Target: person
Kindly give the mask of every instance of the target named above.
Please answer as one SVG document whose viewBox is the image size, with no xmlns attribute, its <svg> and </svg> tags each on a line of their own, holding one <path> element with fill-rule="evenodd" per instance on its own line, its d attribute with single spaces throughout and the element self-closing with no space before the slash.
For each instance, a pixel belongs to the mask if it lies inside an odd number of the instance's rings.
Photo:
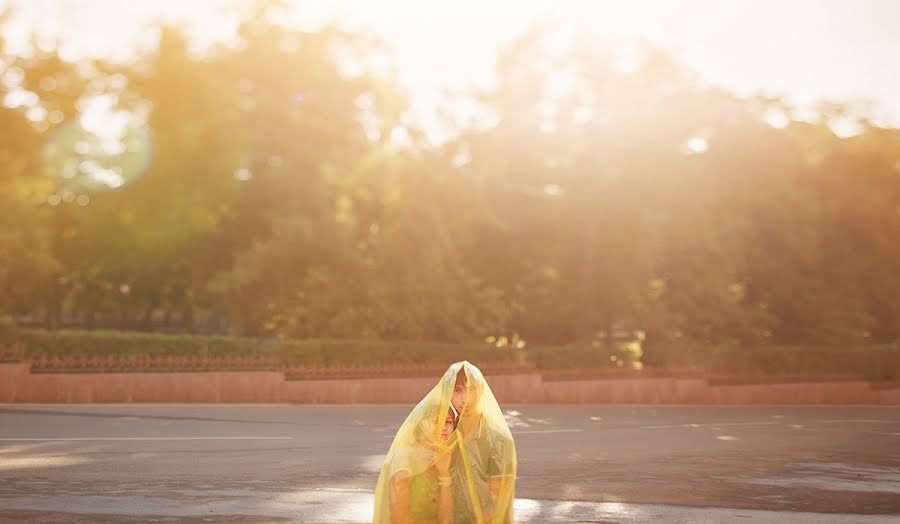
<svg viewBox="0 0 900 524">
<path fill-rule="evenodd" d="M 467 360 L 451 364 L 438 383 L 413 409 L 399 429 L 385 458 L 375 491 L 374 523 L 498 523 L 513 523 L 513 507 L 517 461 L 514 441 L 498 404 L 481 371 Z"/>
<path fill-rule="evenodd" d="M 394 456 L 393 474 L 390 480 L 390 522 L 405 524 L 433 522 L 444 524 L 453 523 L 453 497 L 451 486 L 450 466 L 452 445 L 447 445 L 455 429 L 457 418 L 452 409 L 448 409 L 442 426 L 440 441 L 445 447 L 436 442 L 429 443 L 425 435 L 431 435 L 431 426 L 430 421 L 423 423 L 419 429 L 419 441 L 406 453 L 399 453 Z M 431 463 L 422 470 L 422 465 L 430 459 Z"/>
</svg>

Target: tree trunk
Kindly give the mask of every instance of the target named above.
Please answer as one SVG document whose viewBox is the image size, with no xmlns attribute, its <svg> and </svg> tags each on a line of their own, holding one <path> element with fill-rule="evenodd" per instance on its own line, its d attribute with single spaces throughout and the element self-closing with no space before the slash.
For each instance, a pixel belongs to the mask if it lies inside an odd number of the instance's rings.
<svg viewBox="0 0 900 524">
<path fill-rule="evenodd" d="M 183 327 L 188 333 L 195 334 L 196 332 L 195 308 L 193 302 L 188 302 L 185 306 L 183 316 Z"/>
<path fill-rule="evenodd" d="M 93 330 L 95 325 L 96 319 L 96 310 L 92 307 L 88 309 L 86 314 L 85 325 L 85 330 Z"/>
<path fill-rule="evenodd" d="M 156 309 L 157 304 L 155 301 L 151 301 L 147 306 L 144 312 L 141 317 L 140 322 L 140 329 L 143 331 L 152 331 L 152 321 L 153 313 Z"/>
<path fill-rule="evenodd" d="M 48 297 L 45 320 L 45 326 L 48 331 L 53 331 L 59 328 L 61 323 L 61 314 L 60 293 L 58 279 L 58 274 L 51 275 L 50 292 Z"/>
</svg>

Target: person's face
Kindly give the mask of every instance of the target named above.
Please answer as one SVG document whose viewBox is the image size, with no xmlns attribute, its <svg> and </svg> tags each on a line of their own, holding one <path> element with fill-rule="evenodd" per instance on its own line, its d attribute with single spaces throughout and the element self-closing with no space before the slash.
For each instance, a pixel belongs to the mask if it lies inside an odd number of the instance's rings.
<svg viewBox="0 0 900 524">
<path fill-rule="evenodd" d="M 442 440 L 446 440 L 449 439 L 455 428 L 456 421 L 454 416 L 452 410 L 448 409 L 447 415 L 445 419 L 441 436 Z"/>
<path fill-rule="evenodd" d="M 466 401 L 467 393 L 467 381 L 465 373 L 462 369 L 457 376 L 455 385 L 451 400 L 453 407 L 461 414 Z"/>
</svg>

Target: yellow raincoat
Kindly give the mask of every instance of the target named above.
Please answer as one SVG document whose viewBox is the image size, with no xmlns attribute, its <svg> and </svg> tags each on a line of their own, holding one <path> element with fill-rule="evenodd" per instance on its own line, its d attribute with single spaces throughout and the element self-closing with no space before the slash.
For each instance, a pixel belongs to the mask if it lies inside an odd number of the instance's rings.
<svg viewBox="0 0 900 524">
<path fill-rule="evenodd" d="M 480 370 L 466 360 L 451 365 L 438 383 L 414 408 L 399 429 L 385 458 L 375 491 L 374 524 L 401 523 L 513 523 L 513 504 L 517 461 L 514 441 L 498 404 Z M 458 375 L 465 376 L 465 403 L 460 411 L 455 428 L 446 440 L 442 439 L 445 419 L 453 411 L 450 406 Z"/>
</svg>

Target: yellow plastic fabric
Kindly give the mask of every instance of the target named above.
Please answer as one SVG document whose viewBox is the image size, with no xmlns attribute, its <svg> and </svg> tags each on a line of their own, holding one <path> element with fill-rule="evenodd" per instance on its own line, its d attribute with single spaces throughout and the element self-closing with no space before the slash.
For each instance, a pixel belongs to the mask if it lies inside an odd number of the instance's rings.
<svg viewBox="0 0 900 524">
<path fill-rule="evenodd" d="M 399 429 L 385 458 L 375 491 L 373 523 L 416 523 L 437 522 L 470 523 L 512 523 L 517 461 L 514 441 L 498 404 L 480 369 L 465 360 L 451 365 L 438 383 L 414 408 Z M 466 398 L 455 429 L 447 440 L 442 440 L 442 433 L 459 371 L 464 371 L 466 379 Z M 450 489 L 441 490 L 438 486 L 435 461 L 446 458 L 449 453 Z M 438 507 L 440 496 L 451 493 L 450 512 L 446 506 Z"/>
</svg>

